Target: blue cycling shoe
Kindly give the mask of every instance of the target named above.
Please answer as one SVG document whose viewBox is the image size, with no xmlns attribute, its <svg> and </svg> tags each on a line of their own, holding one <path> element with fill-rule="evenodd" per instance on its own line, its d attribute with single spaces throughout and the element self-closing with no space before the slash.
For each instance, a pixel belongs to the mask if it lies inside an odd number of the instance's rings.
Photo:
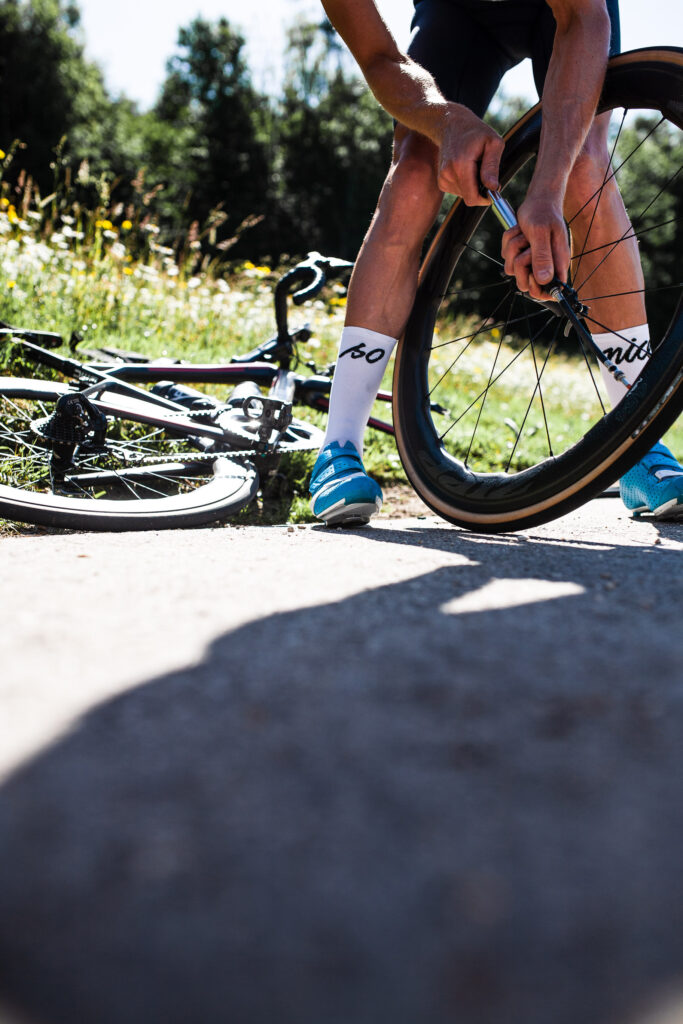
<svg viewBox="0 0 683 1024">
<path fill-rule="evenodd" d="M 619 485 L 621 498 L 628 509 L 639 515 L 644 512 L 651 512 L 655 518 L 683 518 L 683 468 L 668 449 L 660 442 L 653 447 L 638 463 L 621 478 Z"/>
<path fill-rule="evenodd" d="M 378 484 L 367 475 L 358 451 L 348 440 L 344 446 L 336 442 L 324 445 L 313 468 L 310 485 L 310 493 L 313 498 L 312 509 L 315 516 L 329 526 L 352 526 L 365 525 L 371 517 L 379 512 L 382 504 L 382 492 Z"/>
</svg>

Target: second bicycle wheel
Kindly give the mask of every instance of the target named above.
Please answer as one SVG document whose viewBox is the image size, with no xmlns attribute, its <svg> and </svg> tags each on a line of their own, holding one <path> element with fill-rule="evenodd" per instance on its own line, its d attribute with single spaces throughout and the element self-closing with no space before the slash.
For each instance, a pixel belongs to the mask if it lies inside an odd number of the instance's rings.
<svg viewBox="0 0 683 1024">
<path fill-rule="evenodd" d="M 557 517 L 581 504 L 619 477 L 672 425 L 683 407 L 683 203 L 681 167 L 683 163 L 683 51 L 668 49 L 624 54 L 610 62 L 599 112 L 611 114 L 610 163 L 591 206 L 599 211 L 602 191 L 617 180 L 631 221 L 627 233 L 595 243 L 594 218 L 580 241 L 571 221 L 573 283 L 589 309 L 584 323 L 594 334 L 612 330 L 601 310 L 615 310 L 638 292 L 645 304 L 654 354 L 627 396 L 611 411 L 593 352 L 584 350 L 580 337 L 554 311 L 521 295 L 501 272 L 499 225 L 488 210 L 455 203 L 427 255 L 413 312 L 397 353 L 394 383 L 394 416 L 398 448 L 409 479 L 426 503 L 447 520 L 474 530 L 492 532 L 519 529 Z M 538 106 L 508 133 L 501 171 L 503 188 L 515 207 L 523 200 L 539 147 L 541 115 Z M 625 245 L 638 252 L 644 276 L 628 296 L 616 278 L 611 288 L 603 286 Z"/>
<path fill-rule="evenodd" d="M 103 531 L 142 530 L 202 525 L 236 512 L 248 503 L 258 489 L 258 472 L 248 463 L 239 463 L 223 455 L 207 458 L 197 440 L 123 414 L 110 416 L 104 444 L 94 444 L 88 438 L 69 449 L 67 468 L 55 466 L 55 446 L 46 437 L 46 425 L 53 416 L 57 402 L 71 391 L 66 385 L 40 380 L 0 377 L 0 517 L 39 525 Z"/>
</svg>

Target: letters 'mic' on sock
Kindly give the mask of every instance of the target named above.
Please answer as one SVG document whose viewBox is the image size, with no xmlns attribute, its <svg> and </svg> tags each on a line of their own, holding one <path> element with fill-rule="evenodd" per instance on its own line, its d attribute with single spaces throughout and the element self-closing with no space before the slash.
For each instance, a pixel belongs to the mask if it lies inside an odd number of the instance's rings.
<svg viewBox="0 0 683 1024">
<path fill-rule="evenodd" d="M 616 331 L 592 335 L 593 340 L 599 349 L 623 372 L 631 385 L 635 381 L 647 363 L 652 353 L 648 323 L 638 326 L 620 329 Z M 627 389 L 601 364 L 600 369 L 602 379 L 608 394 L 611 405 L 615 406 L 626 395 Z"/>
</svg>

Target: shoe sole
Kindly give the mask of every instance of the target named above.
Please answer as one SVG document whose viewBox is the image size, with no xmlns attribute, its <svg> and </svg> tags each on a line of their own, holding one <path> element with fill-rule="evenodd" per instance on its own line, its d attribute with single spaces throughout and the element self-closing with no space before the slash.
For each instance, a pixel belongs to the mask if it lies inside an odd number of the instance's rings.
<svg viewBox="0 0 683 1024">
<path fill-rule="evenodd" d="M 326 526 L 347 526 L 351 527 L 367 525 L 371 517 L 379 513 L 382 503 L 379 498 L 375 502 L 355 503 L 345 504 L 342 500 L 324 511 L 317 516 Z"/>
<path fill-rule="evenodd" d="M 658 519 L 676 519 L 683 518 L 683 503 L 678 499 L 673 499 L 654 510 L 653 516 Z"/>
<path fill-rule="evenodd" d="M 656 519 L 665 519 L 674 520 L 683 518 L 683 502 L 675 498 L 652 510 L 646 505 L 628 510 L 636 517 L 640 517 L 644 515 L 650 515 Z"/>
</svg>

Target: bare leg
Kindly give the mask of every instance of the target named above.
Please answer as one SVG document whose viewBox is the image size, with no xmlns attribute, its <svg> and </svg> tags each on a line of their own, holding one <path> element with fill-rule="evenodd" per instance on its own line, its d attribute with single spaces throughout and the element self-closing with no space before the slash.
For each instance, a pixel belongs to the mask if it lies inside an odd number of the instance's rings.
<svg viewBox="0 0 683 1024">
<path fill-rule="evenodd" d="M 399 126 L 396 132 L 393 162 L 381 193 L 378 206 L 359 254 L 349 289 L 346 322 L 347 326 L 363 327 L 397 339 L 402 333 L 414 302 L 421 251 L 424 239 L 438 212 L 443 197 L 436 180 L 436 149 L 428 140 Z"/>
<path fill-rule="evenodd" d="M 617 240 L 633 234 L 623 201 L 610 167 L 607 140 L 610 115 L 605 113 L 596 119 L 569 179 L 564 212 L 572 233 L 572 278 L 581 296 L 590 308 L 590 316 L 596 323 L 589 323 L 592 332 L 617 331 L 646 323 L 646 315 L 642 291 L 644 285 L 637 242 L 633 237 L 614 246 Z M 616 299 L 596 297 L 618 295 Z"/>
<path fill-rule="evenodd" d="M 378 206 L 357 260 L 349 290 L 346 321 L 332 387 L 326 436 L 311 478 L 312 509 L 317 518 L 333 526 L 367 522 L 381 507 L 381 491 L 377 483 L 366 476 L 361 461 L 364 431 L 370 411 L 397 338 L 402 333 L 414 301 L 422 242 L 438 211 L 443 196 L 436 183 L 436 148 L 422 137 L 399 126 L 396 132 L 393 161 L 379 200 Z"/>
</svg>

